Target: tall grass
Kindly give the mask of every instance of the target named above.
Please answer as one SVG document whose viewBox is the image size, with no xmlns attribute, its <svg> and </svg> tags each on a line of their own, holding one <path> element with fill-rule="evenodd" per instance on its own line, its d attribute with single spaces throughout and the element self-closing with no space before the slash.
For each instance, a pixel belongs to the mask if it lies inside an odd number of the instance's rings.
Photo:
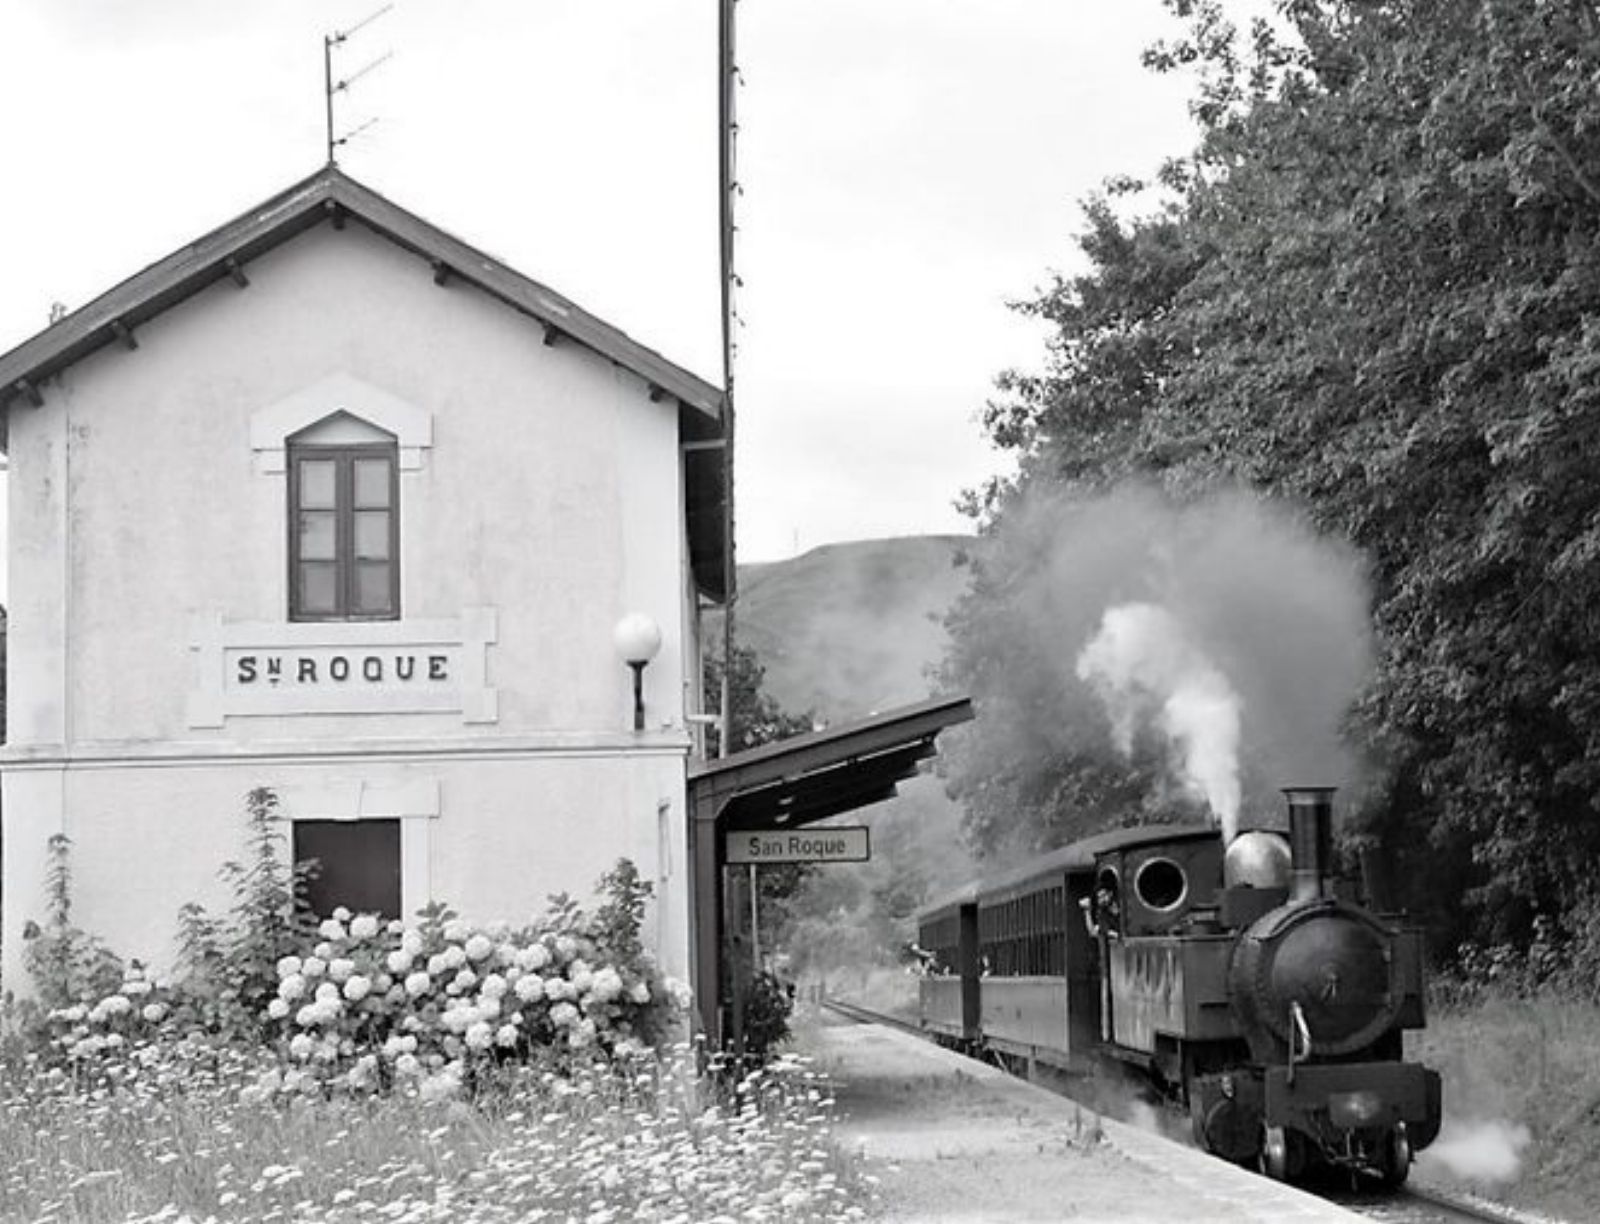
<svg viewBox="0 0 1600 1224">
<path fill-rule="evenodd" d="M 717 1091 L 697 1071 L 693 1051 L 683 1047 L 621 1067 L 597 1063 L 561 1071 L 519 1065 L 472 1104 L 402 1092 L 366 1097 L 276 1097 L 257 1088 L 266 1063 L 239 1050 L 193 1042 L 130 1050 L 127 1075 L 119 1085 L 74 1083 L 68 1072 L 17 1059 L 0 1070 L 0 1218 L 51 1222 L 213 1219 L 236 1221 L 603 1221 L 850 1220 L 865 1217 L 859 1174 L 831 1143 L 832 1100 L 826 1083 L 797 1058 L 782 1058 Z"/>
</svg>

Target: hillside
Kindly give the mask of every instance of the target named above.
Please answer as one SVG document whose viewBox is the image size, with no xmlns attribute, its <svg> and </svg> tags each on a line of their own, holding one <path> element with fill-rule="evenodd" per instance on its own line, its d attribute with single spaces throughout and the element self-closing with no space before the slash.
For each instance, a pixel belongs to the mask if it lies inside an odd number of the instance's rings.
<svg viewBox="0 0 1600 1224">
<path fill-rule="evenodd" d="M 969 580 L 965 551 L 971 540 L 958 536 L 920 536 L 831 544 L 814 549 L 790 560 L 740 567 L 736 628 L 739 645 L 755 651 L 766 670 L 764 689 L 787 711 L 810 712 L 834 722 L 925 699 L 933 688 L 927 670 L 941 660 L 947 639 L 942 620 Z M 720 635 L 720 620 L 707 625 Z"/>
</svg>

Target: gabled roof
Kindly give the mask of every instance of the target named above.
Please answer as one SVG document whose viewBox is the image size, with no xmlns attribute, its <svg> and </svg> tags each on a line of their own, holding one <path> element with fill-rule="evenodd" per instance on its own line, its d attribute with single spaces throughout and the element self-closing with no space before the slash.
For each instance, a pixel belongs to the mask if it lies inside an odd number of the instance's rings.
<svg viewBox="0 0 1600 1224">
<path fill-rule="evenodd" d="M 42 405 L 47 380 L 109 343 L 136 347 L 139 326 L 219 280 L 229 278 L 246 285 L 249 262 L 322 222 L 340 227 L 353 220 L 428 262 L 441 285 L 459 281 L 476 287 L 542 326 L 544 343 L 578 343 L 630 370 L 648 385 L 651 399 L 676 401 L 683 440 L 714 445 L 726 435 L 727 400 L 723 391 L 673 363 L 551 290 L 413 214 L 330 165 L 143 270 L 0 357 L 0 409 L 18 398 Z M 726 595 L 722 559 L 726 544 L 724 468 L 719 451 L 697 447 L 689 453 L 689 526 L 697 586 L 715 600 Z"/>
<path fill-rule="evenodd" d="M 219 279 L 243 276 L 249 261 L 325 220 L 339 226 L 351 218 L 431 263 L 441 284 L 455 278 L 473 285 L 545 326 L 547 340 L 570 339 L 614 360 L 649 384 L 658 398 L 669 395 L 720 426 L 726 401 L 722 391 L 657 354 L 558 294 L 398 206 L 330 165 L 125 281 L 0 357 L 0 404 L 20 395 L 31 395 L 44 380 L 106 344 L 123 341 L 139 325 Z"/>
</svg>

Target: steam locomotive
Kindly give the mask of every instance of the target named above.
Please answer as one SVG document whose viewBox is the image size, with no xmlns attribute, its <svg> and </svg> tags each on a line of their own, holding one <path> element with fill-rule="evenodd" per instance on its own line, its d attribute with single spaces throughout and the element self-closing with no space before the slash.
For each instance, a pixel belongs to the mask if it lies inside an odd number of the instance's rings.
<svg viewBox="0 0 1600 1224">
<path fill-rule="evenodd" d="M 1298 1180 L 1317 1166 L 1345 1167 L 1392 1187 L 1405 1181 L 1413 1156 L 1436 1138 L 1441 1122 L 1441 1084 L 1437 1072 L 1403 1058 L 1403 1030 L 1424 1027 L 1424 945 L 1420 930 L 1335 896 L 1330 883 L 1332 789 L 1288 789 L 1289 834 L 1247 831 L 1225 846 L 1219 831 L 1178 825 L 1124 829 L 1081 840 L 938 901 L 918 913 L 919 941 L 930 970 L 919 982 L 922 1029 L 944 1042 L 1016 1062 L 1084 1072 L 1108 1057 L 1132 1068 L 1188 1113 L 1198 1146 L 1282 1180 Z"/>
</svg>

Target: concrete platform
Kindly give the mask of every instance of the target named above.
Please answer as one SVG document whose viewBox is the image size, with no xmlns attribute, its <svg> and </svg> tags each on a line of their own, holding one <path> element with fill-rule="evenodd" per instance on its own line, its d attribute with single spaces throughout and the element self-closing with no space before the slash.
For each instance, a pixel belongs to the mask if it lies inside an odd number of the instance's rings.
<svg viewBox="0 0 1600 1224">
<path fill-rule="evenodd" d="M 1353 1224 L 1364 1217 L 1129 1125 L 1102 1118 L 1066 1098 L 913 1036 L 883 1027 L 825 1020 L 803 1026 L 797 1044 L 834 1081 L 840 1119 L 837 1133 L 847 1149 L 860 1152 L 880 1194 L 872 1218 L 926 1222 L 1104 1221 L 1108 1224 L 1337 1224 Z"/>
</svg>

